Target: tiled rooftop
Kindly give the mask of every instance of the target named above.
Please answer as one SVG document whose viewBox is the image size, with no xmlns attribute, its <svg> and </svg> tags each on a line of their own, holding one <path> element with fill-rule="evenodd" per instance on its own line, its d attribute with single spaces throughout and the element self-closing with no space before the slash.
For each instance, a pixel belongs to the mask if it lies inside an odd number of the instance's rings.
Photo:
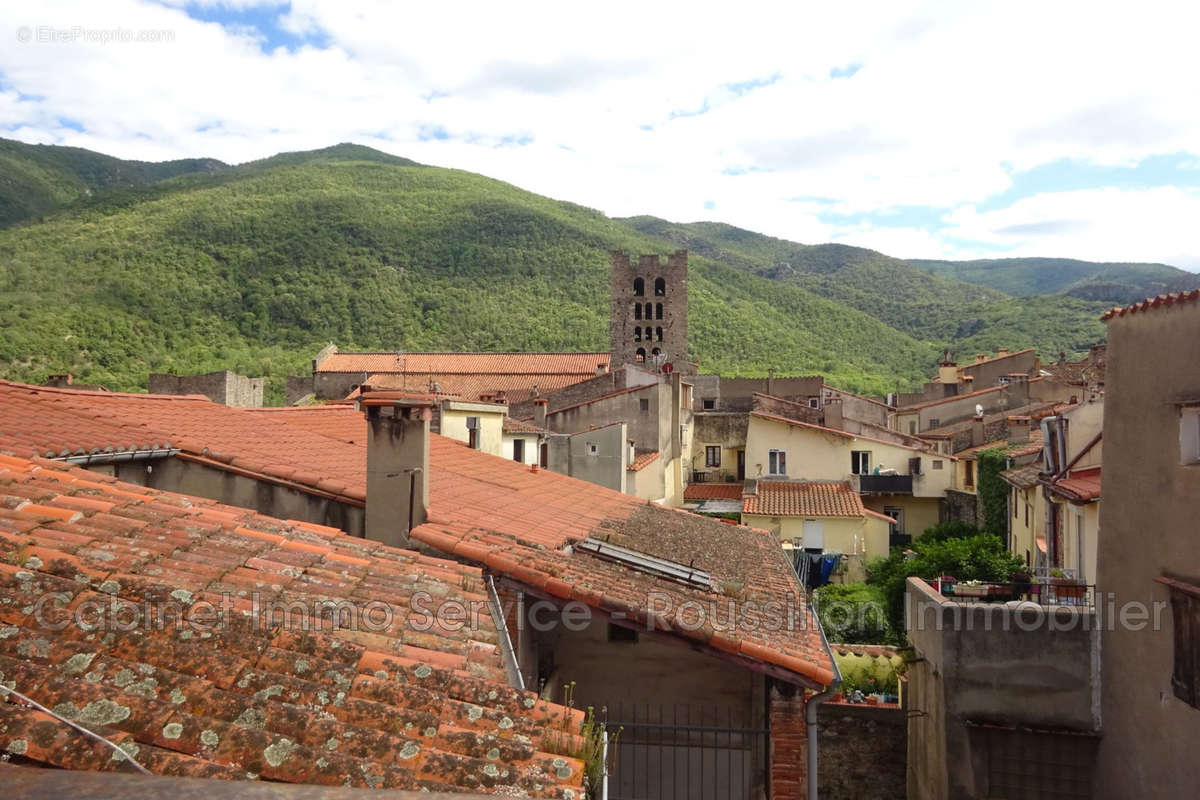
<svg viewBox="0 0 1200 800">
<path fill-rule="evenodd" d="M 1127 315 L 1185 303 L 1200 301 L 1200 288 L 1189 291 L 1161 295 L 1133 304 L 1123 307 L 1115 307 L 1103 314 L 1100 320 L 1107 321 L 1115 317 L 1122 317 Z"/>
<path fill-rule="evenodd" d="M 743 482 L 733 483 L 691 483 L 685 488 L 684 499 L 688 501 L 696 501 L 712 499 L 724 499 L 741 500 L 743 493 Z"/>
<path fill-rule="evenodd" d="M 534 396 L 535 388 L 538 395 L 546 395 L 588 379 L 591 375 L 567 373 L 498 374 L 410 373 L 373 373 L 363 382 L 374 389 L 402 389 L 422 391 L 435 391 L 442 395 L 474 401 L 485 398 L 493 399 L 502 393 L 506 403 L 521 402 Z M 358 396 L 356 391 L 351 393 L 350 397 Z"/>
<path fill-rule="evenodd" d="M 506 415 L 503 420 L 502 431 L 509 433 L 547 433 L 546 429 L 539 427 L 531 421 L 525 420 L 515 419 Z"/>
<path fill-rule="evenodd" d="M 565 755 L 576 745 L 580 714 L 508 687 L 480 573 L 472 567 L 362 540 L 323 526 L 280 520 L 206 500 L 141 487 L 56 462 L 0 457 L 0 681 L 107 737 L 155 774 L 433 790 L 512 788 L 531 796 L 580 797 L 582 763 Z M 115 769 L 121 759 L 53 717 L 11 700 L 0 704 L 0 742 L 17 761 L 73 769 Z M 422 593 L 483 609 L 460 630 L 410 609 L 410 600 Z M 164 624 L 128 624 L 152 602 Z M 342 628 L 330 626 L 331 611 L 321 603 L 335 603 Z M 263 609 L 287 607 L 287 621 Z"/>
<path fill-rule="evenodd" d="M 891 441 L 845 431 L 805 422 L 779 415 L 761 411 L 751 411 L 750 416 L 772 421 L 784 423 L 793 427 L 807 429 L 848 439 L 867 441 L 888 445 L 917 452 L 928 452 L 939 456 L 930 444 L 925 446 L 905 444 L 895 441 Z M 904 437 L 916 441 L 918 437 Z"/>
<path fill-rule="evenodd" d="M 744 497 L 743 513 L 757 515 L 776 516 L 863 517 L 865 510 L 858 493 L 854 491 L 848 482 L 775 481 L 759 480 L 757 484 L 757 494 Z"/>
<path fill-rule="evenodd" d="M 982 451 L 997 448 L 1004 448 L 1008 456 L 1016 458 L 1033 454 L 1039 452 L 1043 447 L 1043 435 L 1040 427 L 1030 427 L 1028 442 L 1009 443 L 1007 439 L 1000 439 L 985 443 L 960 451 L 956 454 L 959 459 L 973 459 Z"/>
<path fill-rule="evenodd" d="M 457 374 L 490 374 L 495 375 L 524 374 L 528 375 L 561 373 L 587 377 L 595 376 L 598 366 L 608 367 L 611 356 L 607 353 L 457 353 L 448 352 L 428 353 L 399 353 L 394 352 L 354 353 L 333 353 L 319 364 L 316 372 L 352 372 L 425 374 L 434 373 Z"/>
<path fill-rule="evenodd" d="M 1031 464 L 1023 466 L 1011 468 L 1000 473 L 1000 477 L 1012 486 L 1023 489 L 1031 488 L 1037 485 L 1039 481 L 1039 466 Z"/>
<path fill-rule="evenodd" d="M 586 482 L 481 453 L 445 437 L 430 436 L 430 523 L 413 530 L 416 539 L 484 564 L 484 551 L 471 545 L 476 538 L 492 547 L 501 540 L 514 557 L 501 560 L 505 566 L 519 563 L 515 575 L 526 575 L 523 558 L 591 558 L 552 552 L 586 537 L 620 534 L 627 546 L 667 559 L 712 563 L 712 573 L 732 585 L 746 586 L 745 594 L 794 602 L 804 619 L 808 610 L 792 569 L 770 535 L 671 510 Z M 114 434 L 136 429 L 169 440 L 187 456 L 219 469 L 238 469 L 318 492 L 327 491 L 353 504 L 365 501 L 366 446 L 349 443 L 355 426 L 366 428 L 361 415 L 348 406 L 259 413 L 222 406 L 203 399 L 163 398 L 144 395 L 104 396 L 23 386 L 0 382 L 0 451 L 27 457 L 31 451 L 64 450 L 56 428 L 47 425 L 34 443 L 9 435 L 49 411 L 64 414 L 61 422 L 79 446 L 104 448 Z M 755 657 L 817 683 L 832 674 L 816 626 L 806 625 L 746 640 Z M 621 602 L 646 604 L 645 587 L 673 591 L 675 586 L 656 579 L 647 582 L 618 567 L 597 571 L 587 583 L 597 595 L 608 590 L 626 599 Z M 778 651 L 778 661 L 765 649 L 768 643 Z M 447 531 L 442 537 L 422 535 Z"/>
<path fill-rule="evenodd" d="M 639 471 L 658 459 L 660 455 L 660 451 L 648 451 L 646 452 L 637 453 L 634 459 L 627 468 L 628 471 Z"/>
<path fill-rule="evenodd" d="M 1090 502 L 1101 498 L 1101 467 L 1074 470 L 1064 477 L 1059 478 L 1050 485 L 1052 489 L 1078 502 Z"/>
</svg>

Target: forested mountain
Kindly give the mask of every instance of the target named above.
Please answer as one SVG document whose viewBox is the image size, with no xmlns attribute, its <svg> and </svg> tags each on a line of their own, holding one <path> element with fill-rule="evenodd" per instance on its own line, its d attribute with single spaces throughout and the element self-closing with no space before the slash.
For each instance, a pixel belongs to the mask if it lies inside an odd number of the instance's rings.
<svg viewBox="0 0 1200 800">
<path fill-rule="evenodd" d="M 1131 303 L 1157 294 L 1200 288 L 1200 275 L 1163 264 L 1119 262 L 1093 262 L 1056 258 L 1009 258 L 963 261 L 913 260 L 909 262 L 934 274 L 997 289 L 1014 296 L 1023 297 L 1038 294 L 1061 294 L 1087 300 L 1101 301 L 1110 305 Z"/>
<path fill-rule="evenodd" d="M 667 253 L 681 246 L 691 249 L 691 353 L 705 369 L 741 374 L 820 372 L 853 391 L 882 392 L 921 382 L 931 370 L 940 347 L 966 352 L 1036 346 L 1046 355 L 1081 352 L 1104 335 L 1097 314 L 1106 304 L 1055 295 L 1018 299 L 995 290 L 936 275 L 872 251 L 837 245 L 805 246 L 714 223 L 678 225 L 647 217 L 616 221 L 585 207 L 549 199 L 472 173 L 425 166 L 353 144 L 278 156 L 234 167 L 203 159 L 151 164 L 113 159 L 88 151 L 0 142 L 0 200 L 7 227 L 0 229 L 0 377 L 38 382 L 51 372 L 72 371 L 80 381 L 126 390 L 144 389 L 148 371 L 196 372 L 224 368 L 271 377 L 276 398 L 286 374 L 303 374 L 314 352 L 332 340 L 344 349 L 467 350 L 607 350 L 608 250 Z"/>
</svg>

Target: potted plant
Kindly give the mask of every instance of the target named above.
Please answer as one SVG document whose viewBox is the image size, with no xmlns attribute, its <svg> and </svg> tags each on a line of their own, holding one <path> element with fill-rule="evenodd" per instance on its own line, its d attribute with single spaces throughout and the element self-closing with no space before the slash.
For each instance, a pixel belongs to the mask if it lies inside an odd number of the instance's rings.
<svg viewBox="0 0 1200 800">
<path fill-rule="evenodd" d="M 1055 568 L 1050 571 L 1051 581 L 1054 588 L 1055 597 L 1059 600 L 1078 600 L 1083 598 L 1086 592 L 1086 585 L 1078 581 L 1067 577 L 1063 570 Z"/>
<path fill-rule="evenodd" d="M 940 592 L 944 595 L 953 595 L 955 591 L 955 586 L 958 580 L 954 577 L 949 575 L 942 575 L 937 580 Z"/>
</svg>

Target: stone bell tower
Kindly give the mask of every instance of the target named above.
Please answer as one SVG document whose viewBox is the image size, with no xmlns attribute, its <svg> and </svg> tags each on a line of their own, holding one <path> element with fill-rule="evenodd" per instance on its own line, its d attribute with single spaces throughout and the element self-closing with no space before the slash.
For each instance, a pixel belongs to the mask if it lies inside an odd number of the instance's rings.
<svg viewBox="0 0 1200 800">
<path fill-rule="evenodd" d="M 687 250 L 679 250 L 668 257 L 665 265 L 658 254 L 640 255 L 635 265 L 624 251 L 612 251 L 611 256 L 611 283 L 610 344 L 612 369 L 627 363 L 653 370 L 668 364 L 676 371 L 685 371 L 689 366 L 687 324 L 688 303 L 687 288 Z"/>
</svg>

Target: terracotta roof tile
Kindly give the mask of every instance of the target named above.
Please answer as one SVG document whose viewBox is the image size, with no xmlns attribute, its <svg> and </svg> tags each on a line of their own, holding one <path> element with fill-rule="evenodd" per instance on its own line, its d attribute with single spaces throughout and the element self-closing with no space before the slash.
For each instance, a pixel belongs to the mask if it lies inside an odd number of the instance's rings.
<svg viewBox="0 0 1200 800">
<path fill-rule="evenodd" d="M 692 483 L 687 486 L 684 493 L 684 499 L 690 501 L 714 499 L 722 499 L 741 500 L 743 495 L 743 483 Z"/>
<path fill-rule="evenodd" d="M 1000 477 L 1009 484 L 1018 488 L 1025 489 L 1031 488 L 1037 485 L 1039 481 L 1039 466 L 1030 464 L 1005 470 L 999 473 Z"/>
<path fill-rule="evenodd" d="M 1194 290 L 1157 296 L 1140 302 L 1123 307 L 1115 307 L 1101 315 L 1101 321 L 1107 321 L 1115 317 L 1122 317 L 1127 315 L 1185 303 L 1200 301 L 1200 288 Z"/>
<path fill-rule="evenodd" d="M 858 493 L 853 490 L 848 482 L 766 481 L 760 479 L 757 483 L 757 494 L 745 496 L 742 513 L 771 516 L 819 516 L 823 517 L 864 516 L 864 507 Z"/>
<path fill-rule="evenodd" d="M 656 506 L 600 486 L 480 453 L 443 436 L 430 437 L 430 522 L 414 530 L 413 537 L 502 571 L 541 581 L 537 558 L 578 558 L 589 577 L 572 585 L 594 599 L 608 598 L 645 607 L 649 590 L 674 590 L 674 585 L 610 565 L 593 569 L 595 558 L 557 553 L 568 544 L 595 535 L 618 536 L 627 546 L 668 559 L 706 564 L 714 575 L 751 595 L 794 603 L 802 623 L 799 627 L 755 634 L 757 641 L 781 654 L 774 664 L 809 682 L 826 683 L 832 669 L 792 569 L 773 538 L 767 534 Z M 52 396 L 39 389 L 0 382 L 0 450 L 11 449 L 5 433 L 36 417 L 43 406 L 66 411 L 64 417 L 91 446 L 103 446 L 107 428 L 95 431 L 95 420 L 122 430 L 145 426 L 171 433 L 185 451 L 176 456 L 261 477 L 267 466 L 288 470 L 295 465 L 345 487 L 338 496 L 345 502 L 361 504 L 365 496 L 366 447 L 341 434 L 367 425 L 360 414 L 347 405 L 317 412 L 251 412 L 198 400 L 131 395 L 115 401 L 59 390 Z M 332 570 L 361 566 L 283 547 L 273 537 L 316 545 L 331 541 L 338 553 L 370 561 L 372 574 L 387 574 L 387 561 L 403 574 L 422 562 L 411 551 L 380 551 L 375 544 L 278 521 L 263 522 L 244 511 L 193 499 L 186 515 L 146 521 L 145 511 L 124 497 L 120 515 L 98 512 L 80 521 L 120 535 L 101 538 L 84 547 L 105 550 L 112 570 L 134 571 L 176 550 L 193 551 L 191 535 L 238 553 L 239 565 L 208 585 L 212 591 L 273 592 L 284 598 L 314 581 L 315 564 Z M 162 542 L 160 553 L 146 536 L 139 536 L 137 549 L 123 548 L 130 530 L 178 525 L 183 520 L 193 527 L 178 541 Z M 0 513 L 0 525 L 22 534 L 42 522 Z M 373 597 L 380 591 L 371 579 L 361 578 L 352 596 Z M 103 494 L 143 489 L 100 482 L 103 476 L 91 476 Z M 44 430 L 32 451 L 57 443 L 57 432 Z M 289 478 L 273 478 L 299 487 L 299 472 Z M 19 461 L 12 471 L 31 469 L 28 462 Z M 321 482 L 303 488 L 316 494 Z M 46 461 L 53 472 L 62 465 Z"/>
<path fill-rule="evenodd" d="M 539 427 L 531 421 L 525 420 L 515 419 L 506 415 L 503 420 L 502 428 L 504 432 L 515 433 L 547 433 L 548 431 L 544 428 Z"/>
<path fill-rule="evenodd" d="M 627 468 L 628 471 L 639 471 L 658 459 L 660 455 L 660 451 L 649 451 L 645 452 L 637 453 L 634 459 Z"/>
<path fill-rule="evenodd" d="M 1081 469 L 1071 471 L 1067 476 L 1060 478 L 1050 484 L 1051 489 L 1076 501 L 1084 503 L 1095 501 L 1101 498 L 1101 467 Z"/>
<path fill-rule="evenodd" d="M 426 353 L 385 353 L 334 353 L 320 363 L 316 372 L 335 372 L 485 374 L 499 375 L 520 374 L 532 375 L 561 373 L 593 377 L 601 364 L 606 368 L 610 361 L 609 353 L 458 353 L 448 352 Z"/>
<path fill-rule="evenodd" d="M 80 506 L 70 519 L 44 516 L 20 534 L 0 536 L 0 672 L 6 682 L 60 714 L 77 719 L 118 744 L 154 773 L 243 779 L 255 775 L 279 781 L 338 785 L 490 790 L 509 785 L 532 796 L 557 797 L 582 785 L 582 764 L 563 753 L 537 753 L 537 744 L 573 741 L 560 725 L 578 722 L 578 714 L 506 685 L 490 613 L 460 631 L 412 631 L 406 597 L 419 586 L 466 603 L 483 599 L 479 569 L 369 542 L 319 526 L 291 523 L 205 500 L 114 482 L 97 482 L 94 474 L 64 465 L 4 457 L 0 464 L 0 497 L 37 493 L 47 508 Z M 113 754 L 49 716 L 11 702 L 0 704 L 0 732 L 6 742 L 23 741 L 27 761 L 70 769 L 109 769 Z M 364 613 L 372 581 L 390 587 L 386 605 L 393 618 L 374 633 L 320 626 L 320 602 L 335 600 Z M 105 625 L 102 621 L 144 609 L 153 600 L 167 624 Z M 260 614 L 250 616 L 250 596 L 230 587 L 250 585 L 239 576 L 261 576 Z M 123 563 L 101 554 L 132 546 L 140 557 Z M 272 603 L 285 603 L 292 625 L 263 610 Z M 502 753 L 504 770 L 486 770 L 495 751 Z M 343 543 L 356 555 L 351 562 L 333 556 Z M 158 520 L 151 525 L 137 519 L 149 510 Z"/>
</svg>

